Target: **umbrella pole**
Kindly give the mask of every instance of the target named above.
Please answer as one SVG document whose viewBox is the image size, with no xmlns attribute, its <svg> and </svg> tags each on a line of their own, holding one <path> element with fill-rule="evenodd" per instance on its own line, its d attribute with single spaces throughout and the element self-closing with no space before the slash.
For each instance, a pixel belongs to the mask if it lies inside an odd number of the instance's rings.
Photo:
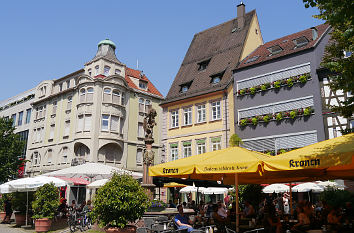
<svg viewBox="0 0 354 233">
<path fill-rule="evenodd" d="M 235 184 L 236 200 L 236 232 L 239 232 L 239 194 L 238 179 L 238 173 L 235 173 Z"/>
<path fill-rule="evenodd" d="M 292 187 L 290 182 L 289 184 L 290 198 L 290 215 L 294 214 L 293 213 L 292 200 Z"/>
<path fill-rule="evenodd" d="M 28 226 L 28 190 L 27 192 L 27 196 L 26 194 L 27 198 L 27 201 L 26 204 L 27 202 L 26 207 L 26 226 Z"/>
</svg>

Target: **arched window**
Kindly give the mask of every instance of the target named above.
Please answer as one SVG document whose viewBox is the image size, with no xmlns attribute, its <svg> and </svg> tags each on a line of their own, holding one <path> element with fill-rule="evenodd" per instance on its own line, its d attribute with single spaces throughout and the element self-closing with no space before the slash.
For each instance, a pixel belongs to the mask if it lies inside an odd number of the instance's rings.
<svg viewBox="0 0 354 233">
<path fill-rule="evenodd" d="M 109 75 L 110 67 L 108 66 L 104 66 L 104 75 L 107 76 Z"/>
<path fill-rule="evenodd" d="M 93 98 L 94 90 L 92 87 L 88 87 L 87 90 L 87 97 L 86 101 L 89 102 L 93 102 Z"/>
<path fill-rule="evenodd" d="M 139 101 L 139 112 L 144 112 L 144 110 L 145 106 L 144 108 L 145 104 L 144 106 L 145 100 L 142 98 L 140 98 Z"/>
<path fill-rule="evenodd" d="M 103 101 L 104 102 L 111 102 L 111 89 L 109 88 L 104 88 Z"/>
<path fill-rule="evenodd" d="M 114 104 L 121 104 L 121 100 L 120 97 L 121 99 L 120 92 L 117 90 L 113 90 L 113 93 L 112 100 Z"/>
<path fill-rule="evenodd" d="M 85 88 L 82 88 L 80 91 L 80 103 L 84 103 L 85 102 L 86 92 Z"/>
<path fill-rule="evenodd" d="M 150 100 L 146 100 L 145 103 L 145 112 L 148 113 L 150 105 L 151 105 L 151 101 Z"/>
</svg>

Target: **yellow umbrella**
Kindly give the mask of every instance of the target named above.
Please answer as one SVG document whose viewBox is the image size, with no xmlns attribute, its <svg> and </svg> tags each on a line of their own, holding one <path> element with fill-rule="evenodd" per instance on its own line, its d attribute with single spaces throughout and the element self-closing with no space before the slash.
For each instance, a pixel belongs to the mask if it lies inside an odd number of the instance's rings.
<svg viewBox="0 0 354 233">
<path fill-rule="evenodd" d="M 231 147 L 225 149 L 206 153 L 189 157 L 150 167 L 149 172 L 150 176 L 174 177 L 196 179 L 207 180 L 218 180 L 230 184 L 235 184 L 236 190 L 236 212 L 237 210 L 236 227 L 238 232 L 239 221 L 238 214 L 239 207 L 238 206 L 238 189 L 239 179 L 245 179 L 249 173 L 258 178 L 263 172 L 263 163 L 262 161 L 270 157 L 266 155 L 258 152 L 251 151 L 240 147 Z"/>
<path fill-rule="evenodd" d="M 172 188 L 173 187 L 185 187 L 188 185 L 180 184 L 175 182 L 172 182 L 164 184 L 164 187 Z"/>
</svg>

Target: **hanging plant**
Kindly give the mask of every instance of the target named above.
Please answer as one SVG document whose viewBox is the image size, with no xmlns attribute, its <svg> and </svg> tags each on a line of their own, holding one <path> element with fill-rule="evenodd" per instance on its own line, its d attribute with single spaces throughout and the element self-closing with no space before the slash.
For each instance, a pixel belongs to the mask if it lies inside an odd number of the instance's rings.
<svg viewBox="0 0 354 233">
<path fill-rule="evenodd" d="M 309 75 L 310 74 L 303 74 L 305 75 L 302 75 L 299 77 L 299 81 L 304 84 L 305 83 L 308 81 Z"/>
<path fill-rule="evenodd" d="M 277 121 L 281 121 L 283 118 L 283 114 L 281 113 L 277 113 L 276 115 L 276 119 Z"/>
<path fill-rule="evenodd" d="M 252 124 L 256 126 L 258 123 L 258 119 L 255 117 L 253 117 L 252 120 Z"/>
<path fill-rule="evenodd" d="M 290 79 L 287 79 L 287 82 L 286 80 L 288 87 L 292 87 L 294 85 L 293 80 L 292 78 L 288 78 Z"/>
<path fill-rule="evenodd" d="M 263 121 L 267 123 L 270 121 L 270 116 L 269 115 L 265 115 L 264 117 L 263 115 Z"/>
<path fill-rule="evenodd" d="M 269 82 L 264 84 L 268 90 L 271 86 L 271 83 Z"/>
<path fill-rule="evenodd" d="M 247 120 L 245 119 L 241 119 L 240 121 L 240 125 L 243 126 L 245 126 L 247 124 Z"/>
<path fill-rule="evenodd" d="M 250 93 L 250 94 L 254 95 L 256 92 L 256 88 L 254 87 L 252 87 L 249 89 Z"/>
<path fill-rule="evenodd" d="M 245 89 L 241 89 L 240 91 L 239 89 L 239 94 L 241 95 L 245 95 L 245 91 L 246 93 Z"/>
<path fill-rule="evenodd" d="M 266 85 L 264 83 L 262 86 L 261 84 L 261 89 L 262 91 L 266 91 L 267 89 Z"/>
<path fill-rule="evenodd" d="M 279 81 L 275 81 L 273 85 L 275 87 L 273 88 L 279 89 L 281 86 L 281 82 Z"/>
<path fill-rule="evenodd" d="M 290 118 L 294 119 L 297 115 L 297 111 L 293 110 L 290 112 Z"/>
<path fill-rule="evenodd" d="M 256 88 L 256 91 L 260 91 L 261 89 L 261 85 L 258 85 L 254 88 Z"/>
</svg>

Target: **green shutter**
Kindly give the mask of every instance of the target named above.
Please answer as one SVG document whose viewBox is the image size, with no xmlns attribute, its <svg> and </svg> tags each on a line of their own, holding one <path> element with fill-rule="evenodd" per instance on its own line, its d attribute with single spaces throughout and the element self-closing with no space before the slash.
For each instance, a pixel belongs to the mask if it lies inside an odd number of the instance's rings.
<svg viewBox="0 0 354 233">
<path fill-rule="evenodd" d="M 196 140 L 197 144 L 205 144 L 205 139 L 199 139 L 201 140 Z"/>
<path fill-rule="evenodd" d="M 221 140 L 221 138 L 219 137 L 215 138 L 211 138 L 211 142 L 220 142 Z"/>
<path fill-rule="evenodd" d="M 178 143 L 172 143 L 171 142 L 170 147 L 178 147 Z"/>
<path fill-rule="evenodd" d="M 185 141 L 187 142 L 183 142 L 183 146 L 187 146 L 191 145 L 191 142 L 189 141 Z"/>
</svg>

